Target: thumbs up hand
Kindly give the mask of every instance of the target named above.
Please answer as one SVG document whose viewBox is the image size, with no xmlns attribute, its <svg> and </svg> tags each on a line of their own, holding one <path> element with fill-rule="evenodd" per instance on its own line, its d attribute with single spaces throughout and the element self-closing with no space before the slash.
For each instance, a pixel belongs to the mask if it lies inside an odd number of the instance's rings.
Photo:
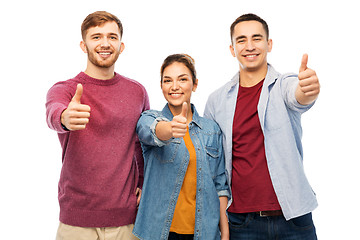
<svg viewBox="0 0 360 240">
<path fill-rule="evenodd" d="M 299 82 L 298 86 L 296 90 L 296 98 L 299 103 L 303 105 L 307 105 L 315 101 L 318 96 L 320 92 L 320 84 L 317 76 L 315 71 L 307 67 L 308 59 L 308 55 L 304 53 L 301 63 L 298 76 Z"/>
<path fill-rule="evenodd" d="M 170 122 L 171 126 L 171 131 L 174 138 L 179 138 L 184 137 L 187 131 L 187 126 L 186 121 L 187 123 L 187 117 L 188 107 L 186 102 L 184 102 L 182 106 L 182 110 L 180 114 L 176 116 L 174 116 L 172 121 Z"/>
<path fill-rule="evenodd" d="M 187 120 L 188 106 L 186 102 L 185 101 L 182 105 L 182 110 L 180 114 L 173 117 L 172 121 L 168 122 L 169 121 L 160 121 L 156 126 L 156 130 L 155 128 L 156 135 L 160 140 L 165 141 L 166 141 L 172 138 L 180 138 L 184 137 L 187 131 Z"/>
<path fill-rule="evenodd" d="M 81 99 L 83 92 L 83 88 L 82 84 L 78 84 L 77 87 L 75 94 L 69 104 L 66 110 L 65 109 L 61 115 L 61 122 L 67 129 L 72 130 L 80 130 L 85 129 L 86 125 L 89 121 L 90 113 L 90 107 L 87 105 L 81 104 Z"/>
</svg>

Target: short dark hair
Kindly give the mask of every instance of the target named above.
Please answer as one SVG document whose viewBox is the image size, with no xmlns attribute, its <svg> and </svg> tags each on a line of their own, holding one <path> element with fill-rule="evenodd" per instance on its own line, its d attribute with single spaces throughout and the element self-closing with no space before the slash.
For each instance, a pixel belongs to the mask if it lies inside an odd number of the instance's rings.
<svg viewBox="0 0 360 240">
<path fill-rule="evenodd" d="M 161 81 L 162 83 L 163 75 L 165 68 L 175 62 L 183 63 L 190 71 L 192 75 L 192 79 L 194 84 L 196 83 L 196 76 L 195 63 L 194 59 L 190 56 L 186 54 L 172 54 L 174 55 L 169 55 L 164 61 L 161 67 L 160 73 L 161 75 Z"/>
<path fill-rule="evenodd" d="M 105 11 L 96 11 L 96 12 L 89 14 L 84 20 L 81 26 L 81 30 L 82 38 L 85 39 L 85 37 L 89 28 L 94 27 L 101 26 L 107 22 L 109 22 L 113 21 L 118 25 L 120 33 L 120 37 L 122 37 L 123 33 L 123 27 L 121 21 L 114 15 Z"/>
<path fill-rule="evenodd" d="M 235 20 L 230 27 L 231 40 L 232 42 L 233 32 L 234 34 L 234 29 L 237 24 L 241 22 L 248 21 L 257 21 L 261 23 L 262 24 L 266 34 L 266 38 L 268 41 L 269 37 L 269 29 L 267 24 L 265 20 L 264 20 L 258 16 L 254 14 L 250 13 L 242 15 Z"/>
</svg>

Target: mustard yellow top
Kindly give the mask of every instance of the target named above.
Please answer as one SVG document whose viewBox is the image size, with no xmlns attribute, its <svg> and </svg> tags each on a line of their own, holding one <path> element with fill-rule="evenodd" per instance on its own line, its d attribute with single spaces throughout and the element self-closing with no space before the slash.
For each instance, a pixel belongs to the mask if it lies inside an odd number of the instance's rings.
<svg viewBox="0 0 360 240">
<path fill-rule="evenodd" d="M 187 149 L 189 152 L 190 157 L 188 166 L 180 192 L 178 198 L 173 217 L 172 223 L 170 229 L 171 232 L 175 232 L 179 234 L 194 234 L 195 222 L 196 196 L 196 152 L 189 134 L 189 129 L 183 138 Z"/>
</svg>

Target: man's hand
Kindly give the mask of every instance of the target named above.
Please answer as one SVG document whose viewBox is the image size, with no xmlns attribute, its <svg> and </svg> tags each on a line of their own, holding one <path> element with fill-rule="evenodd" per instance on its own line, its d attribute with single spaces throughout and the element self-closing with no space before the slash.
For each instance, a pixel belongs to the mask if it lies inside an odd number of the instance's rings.
<svg viewBox="0 0 360 240">
<path fill-rule="evenodd" d="M 296 99 L 300 104 L 305 105 L 311 104 L 311 103 L 315 101 L 318 96 L 320 92 L 320 86 L 318 78 L 315 71 L 307 67 L 308 58 L 308 54 L 304 54 L 302 58 L 301 65 L 300 67 L 298 76 L 299 82 L 298 86 L 296 90 Z"/>
<path fill-rule="evenodd" d="M 160 140 L 165 141 L 166 141 L 173 137 L 176 138 L 180 138 L 184 137 L 187 131 L 187 117 L 188 107 L 186 102 L 184 102 L 182 106 L 182 110 L 180 114 L 173 117 L 172 121 L 168 122 L 164 121 L 161 121 L 157 124 L 156 129 L 156 135 Z"/>
<path fill-rule="evenodd" d="M 139 202 L 140 204 L 142 190 L 140 188 L 136 188 L 136 192 L 135 193 L 137 197 L 137 207 L 139 207 Z"/>
<path fill-rule="evenodd" d="M 86 125 L 89 121 L 90 113 L 90 106 L 82 104 L 80 102 L 83 91 L 83 87 L 82 84 L 78 84 L 77 87 L 75 94 L 69 104 L 66 110 L 65 109 L 61 115 L 61 122 L 67 129 L 72 130 L 80 130 L 85 129 Z"/>
</svg>

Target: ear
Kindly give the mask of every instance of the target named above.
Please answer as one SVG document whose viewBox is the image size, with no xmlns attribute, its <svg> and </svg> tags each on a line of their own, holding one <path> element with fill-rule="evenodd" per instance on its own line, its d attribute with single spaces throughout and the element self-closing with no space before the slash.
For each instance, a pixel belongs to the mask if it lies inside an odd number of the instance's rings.
<svg viewBox="0 0 360 240">
<path fill-rule="evenodd" d="M 120 49 L 120 55 L 122 53 L 125 48 L 125 46 L 123 42 L 121 42 Z"/>
<path fill-rule="evenodd" d="M 232 44 L 229 46 L 230 50 L 230 51 L 233 57 L 236 57 L 234 48 Z"/>
<path fill-rule="evenodd" d="M 198 84 L 198 79 L 196 79 L 194 84 L 193 87 L 192 91 L 195 92 L 197 88 Z"/>
<path fill-rule="evenodd" d="M 268 52 L 271 52 L 273 44 L 273 43 L 272 39 L 269 39 L 268 42 Z"/>
<path fill-rule="evenodd" d="M 84 41 L 81 41 L 80 43 L 80 47 L 84 53 L 87 53 L 87 50 L 86 45 Z"/>
</svg>

